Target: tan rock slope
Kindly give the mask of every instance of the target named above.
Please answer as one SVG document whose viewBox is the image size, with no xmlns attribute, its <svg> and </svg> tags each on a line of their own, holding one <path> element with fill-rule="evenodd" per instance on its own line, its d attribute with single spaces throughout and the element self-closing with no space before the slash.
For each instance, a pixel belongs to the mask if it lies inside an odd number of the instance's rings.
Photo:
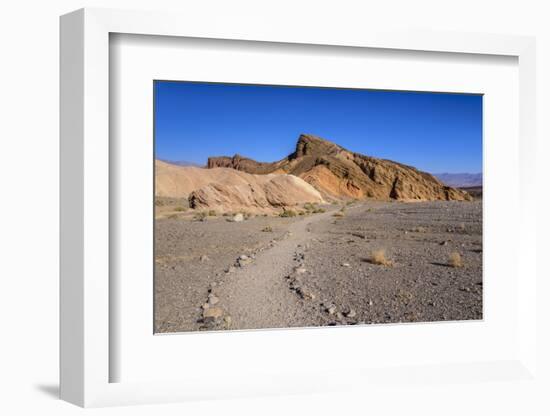
<svg viewBox="0 0 550 416">
<path fill-rule="evenodd" d="M 472 200 L 471 196 L 465 192 L 445 185 L 430 174 L 420 171 L 413 167 L 388 160 L 371 157 L 349 151 L 334 143 L 312 135 L 302 134 L 298 140 L 295 152 L 280 161 L 269 163 L 258 162 L 238 155 L 231 157 L 210 157 L 207 165 L 209 169 L 222 167 L 255 174 L 269 174 L 278 173 L 296 175 L 314 187 L 324 196 L 338 199 L 347 198 L 371 198 L 381 200 Z"/>
<path fill-rule="evenodd" d="M 205 209 L 212 209 L 222 212 L 245 210 L 260 211 L 268 212 L 278 209 L 291 207 L 309 202 L 314 203 L 320 203 L 324 202 L 320 193 L 312 186 L 300 178 L 290 175 L 282 175 L 274 174 L 258 175 L 227 168 L 214 168 L 210 169 L 178 166 L 157 160 L 155 164 L 155 192 L 158 197 L 189 198 L 190 208 Z"/>
</svg>

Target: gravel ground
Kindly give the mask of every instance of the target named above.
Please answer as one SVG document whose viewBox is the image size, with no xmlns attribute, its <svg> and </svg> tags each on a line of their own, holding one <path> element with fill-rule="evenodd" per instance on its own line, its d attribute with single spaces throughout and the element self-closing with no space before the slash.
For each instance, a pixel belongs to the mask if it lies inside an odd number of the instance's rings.
<svg viewBox="0 0 550 416">
<path fill-rule="evenodd" d="M 223 217 L 208 218 L 205 222 L 193 221 L 189 215 L 156 220 L 155 327 L 157 332 L 173 332 L 201 330 L 295 327 L 330 325 L 482 319 L 482 202 L 471 202 L 358 202 L 340 211 L 340 207 L 328 206 L 327 212 L 291 218 L 256 217 L 240 222 L 229 222 Z M 372 253 L 384 250 L 388 265 L 372 264 Z M 460 253 L 463 267 L 450 267 L 448 257 L 454 252 Z M 272 231 L 263 232 L 264 227 L 271 227 Z"/>
</svg>

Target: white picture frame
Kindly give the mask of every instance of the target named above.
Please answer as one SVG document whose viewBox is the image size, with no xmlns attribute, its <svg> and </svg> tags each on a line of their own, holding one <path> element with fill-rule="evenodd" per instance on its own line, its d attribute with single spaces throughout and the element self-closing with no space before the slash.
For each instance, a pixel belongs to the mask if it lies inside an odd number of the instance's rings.
<svg viewBox="0 0 550 416">
<path fill-rule="evenodd" d="M 232 375 L 226 374 L 216 380 L 191 378 L 175 381 L 113 382 L 110 367 L 119 358 L 110 347 L 110 311 L 114 308 L 109 277 L 113 266 L 110 257 L 110 172 L 114 170 L 109 154 L 109 99 L 110 89 L 109 66 L 109 34 L 146 35 L 292 44 L 419 51 L 458 54 L 504 55 L 517 58 L 519 67 L 519 161 L 518 268 L 522 273 L 517 295 L 517 350 L 505 359 L 465 363 L 446 362 L 415 367 L 415 376 L 420 380 L 470 381 L 475 384 L 488 378 L 522 381 L 536 377 L 536 275 L 534 254 L 536 222 L 531 178 L 535 168 L 535 43 L 534 38 L 502 35 L 412 32 L 385 32 L 373 30 L 314 28 L 303 31 L 298 27 L 281 29 L 276 23 L 253 21 L 230 22 L 220 18 L 208 25 L 187 15 L 100 9 L 83 9 L 61 17 L 61 353 L 61 398 L 83 407 L 190 400 L 200 398 L 232 397 L 287 393 L 316 392 L 393 382 L 394 378 L 406 379 L 411 369 L 380 368 L 368 370 L 343 368 L 330 369 L 333 378 L 348 382 L 319 383 L 319 374 L 295 371 L 229 384 Z M 214 334 L 222 343 L 224 334 Z"/>
</svg>

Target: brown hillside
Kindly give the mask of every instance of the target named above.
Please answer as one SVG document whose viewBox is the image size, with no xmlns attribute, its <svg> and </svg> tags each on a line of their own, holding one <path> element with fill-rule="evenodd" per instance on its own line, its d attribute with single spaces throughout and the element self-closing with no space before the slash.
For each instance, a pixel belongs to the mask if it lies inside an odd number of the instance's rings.
<svg viewBox="0 0 550 416">
<path fill-rule="evenodd" d="M 256 211 L 267 211 L 294 206 L 306 203 L 319 203 L 324 202 L 320 193 L 311 185 L 296 176 L 284 174 L 280 175 L 274 174 L 258 175 L 227 168 L 217 168 L 209 169 L 186 166 L 178 166 L 157 160 L 155 164 L 155 192 L 158 197 L 188 198 L 191 208 L 212 209 L 222 212 L 245 210 Z"/>
<path fill-rule="evenodd" d="M 334 143 L 312 135 L 301 134 L 298 140 L 295 152 L 280 161 L 269 163 L 258 162 L 238 155 L 231 157 L 211 157 L 208 161 L 208 169 L 223 167 L 254 174 L 285 173 L 300 177 L 317 189 L 322 195 L 335 198 L 372 198 L 382 200 L 472 200 L 469 194 L 461 190 L 446 186 L 430 174 L 420 171 L 413 167 L 388 160 L 371 157 L 349 151 Z"/>
</svg>

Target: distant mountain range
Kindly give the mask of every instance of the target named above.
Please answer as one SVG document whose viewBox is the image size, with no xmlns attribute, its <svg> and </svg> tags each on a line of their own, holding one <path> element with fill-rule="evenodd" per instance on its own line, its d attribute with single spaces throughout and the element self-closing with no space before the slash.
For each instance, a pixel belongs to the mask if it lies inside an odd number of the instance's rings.
<svg viewBox="0 0 550 416">
<path fill-rule="evenodd" d="M 192 167 L 206 167 L 204 166 L 206 165 L 193 162 L 182 160 L 177 161 L 162 159 L 157 159 L 163 162 L 168 163 L 172 165 Z"/>
<path fill-rule="evenodd" d="M 433 175 L 447 186 L 456 187 L 473 187 L 482 186 L 482 173 L 439 173 Z"/>
</svg>

